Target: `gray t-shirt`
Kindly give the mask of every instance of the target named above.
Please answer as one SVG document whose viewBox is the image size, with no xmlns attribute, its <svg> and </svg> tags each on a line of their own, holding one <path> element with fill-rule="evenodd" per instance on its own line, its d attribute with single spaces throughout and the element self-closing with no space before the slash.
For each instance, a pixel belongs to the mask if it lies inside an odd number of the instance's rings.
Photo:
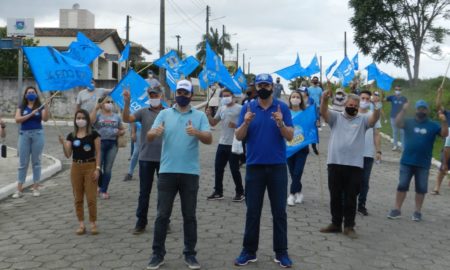
<svg viewBox="0 0 450 270">
<path fill-rule="evenodd" d="M 347 118 L 344 112 L 341 113 L 333 111 L 328 111 L 329 119 L 328 123 L 331 129 L 330 140 L 329 140 L 327 164 L 332 164 L 352 166 L 363 168 L 363 151 L 365 143 L 365 135 L 368 128 L 369 130 L 368 115 L 358 115 L 353 118 Z"/>
<path fill-rule="evenodd" d="M 275 83 L 273 87 L 273 94 L 275 98 L 279 98 L 281 97 L 281 93 L 284 88 L 282 84 L 280 83 Z"/>
<path fill-rule="evenodd" d="M 147 161 L 160 162 L 161 156 L 162 140 L 162 136 L 155 138 L 152 142 L 148 142 L 146 138 L 147 133 L 151 128 L 156 118 L 160 111 L 148 108 L 143 108 L 136 111 L 133 115 L 135 116 L 136 122 L 140 122 L 141 126 L 140 141 L 139 160 L 143 161 Z"/>
<path fill-rule="evenodd" d="M 237 124 L 240 114 L 242 106 L 234 102 L 234 105 L 230 107 L 226 106 L 221 106 L 216 113 L 214 119 L 222 121 L 221 126 L 221 135 L 219 140 L 219 144 L 228 145 L 232 145 L 235 129 L 228 127 L 230 122 Z"/>
<path fill-rule="evenodd" d="M 97 103 L 98 99 L 105 95 L 106 95 L 106 89 L 102 88 L 96 88 L 92 91 L 90 91 L 86 89 L 83 90 L 78 93 L 76 103 L 78 105 L 80 105 L 81 109 L 87 110 L 90 113 L 94 108 Z"/>
<path fill-rule="evenodd" d="M 381 125 L 379 121 L 377 121 L 374 128 L 370 128 L 366 131 L 365 136 L 365 138 L 364 157 L 374 158 L 375 154 L 374 134 L 375 130 L 381 128 Z M 370 117 L 373 113 L 372 111 L 369 111 L 365 113 L 359 113 L 359 115 L 364 116 Z"/>
<path fill-rule="evenodd" d="M 114 113 L 110 115 L 105 115 L 101 113 L 97 113 L 97 117 L 94 126 L 97 131 L 101 136 L 101 140 L 117 140 L 119 128 L 120 127 L 122 126 L 121 120 L 118 114 Z"/>
<path fill-rule="evenodd" d="M 160 82 L 157 79 L 153 78 L 149 79 L 151 78 L 149 78 L 145 79 L 145 80 L 148 84 L 149 82 L 150 88 L 153 88 L 161 86 Z"/>
</svg>

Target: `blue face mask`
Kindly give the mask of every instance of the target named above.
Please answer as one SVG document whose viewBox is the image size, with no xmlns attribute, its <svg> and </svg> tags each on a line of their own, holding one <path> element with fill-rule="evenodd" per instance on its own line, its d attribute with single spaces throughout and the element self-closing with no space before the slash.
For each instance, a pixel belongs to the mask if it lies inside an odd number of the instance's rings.
<svg viewBox="0 0 450 270">
<path fill-rule="evenodd" d="M 34 93 L 30 93 L 25 96 L 28 101 L 35 101 L 37 99 L 37 95 Z"/>
<path fill-rule="evenodd" d="M 184 107 L 188 105 L 189 105 L 190 101 L 191 101 L 190 97 L 182 96 L 177 96 L 175 97 L 176 101 L 176 102 L 179 106 Z"/>
</svg>

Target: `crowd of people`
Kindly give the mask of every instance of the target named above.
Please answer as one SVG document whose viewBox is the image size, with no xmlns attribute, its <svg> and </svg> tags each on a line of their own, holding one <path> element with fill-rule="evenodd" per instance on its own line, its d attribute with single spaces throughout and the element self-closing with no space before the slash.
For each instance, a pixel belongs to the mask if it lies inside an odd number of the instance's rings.
<svg viewBox="0 0 450 270">
<path fill-rule="evenodd" d="M 199 143 L 210 145 L 213 141 L 211 127 L 221 124 L 214 164 L 214 190 L 206 199 L 210 201 L 224 200 L 224 172 L 228 162 L 235 188 L 233 202 L 246 202 L 246 211 L 242 250 L 233 263 L 240 267 L 256 261 L 260 235 L 260 223 L 264 197 L 267 189 L 272 214 L 274 261 L 282 267 L 291 267 L 293 263 L 288 254 L 287 221 L 287 206 L 304 203 L 302 176 L 311 147 L 315 155 L 319 154 L 315 144 L 304 146 L 288 158 L 286 142 L 293 139 L 295 128 L 292 119 L 311 106 L 315 107 L 317 131 L 327 124 L 330 129 L 327 158 L 328 186 L 330 198 L 331 223 L 320 229 L 321 233 L 342 233 L 350 238 L 358 238 L 355 228 L 355 214 L 368 215 L 367 202 L 372 165 L 382 157 L 380 134 L 383 96 L 378 91 L 362 90 L 353 85 L 350 94 L 340 88 L 333 91 L 329 82 L 323 90 L 318 77 L 312 77 L 311 85 L 303 84 L 287 96 L 278 77 L 275 82 L 270 74 L 258 74 L 249 86 L 240 105 L 234 92 L 220 85 L 220 103 L 216 111 L 207 106 L 204 112 L 192 106 L 193 86 L 188 79 L 179 80 L 176 86 L 174 106 L 166 107 L 162 105 L 163 92 L 160 84 L 149 71 L 147 81 L 150 85 L 146 92 L 149 106 L 130 113 L 131 94 L 128 88 L 123 90 L 124 108 L 119 114 L 113 100 L 108 95 L 112 90 L 94 87 L 78 92 L 72 131 L 66 135 L 60 134 L 59 139 L 65 156 L 72 159 L 70 178 L 73 191 L 75 212 L 79 225 L 74 233 L 81 235 L 86 233 L 84 214 L 84 198 L 86 197 L 91 234 L 97 234 L 97 198 L 110 199 L 108 190 L 112 175 L 112 170 L 118 150 L 120 137 L 127 133 L 123 123 L 129 123 L 133 147 L 130 158 L 130 167 L 123 181 L 132 181 L 134 170 L 138 163 L 139 191 L 133 235 L 144 233 L 149 222 L 148 217 L 150 195 L 156 173 L 157 207 L 153 230 L 152 254 L 147 269 L 157 269 L 163 265 L 166 252 L 165 244 L 175 198 L 179 193 L 184 227 L 184 261 L 190 269 L 200 269 L 200 264 L 196 258 L 197 230 L 197 204 L 200 179 Z M 393 135 L 392 151 L 402 151 L 399 174 L 399 180 L 394 207 L 386 214 L 390 220 L 401 217 L 401 208 L 413 177 L 415 181 L 416 207 L 411 219 L 419 222 L 422 218 L 422 207 L 427 191 L 433 144 L 438 136 L 447 138 L 450 112 L 442 107 L 442 88 L 438 90 L 436 103 L 440 123 L 430 120 L 430 106 L 421 99 L 415 103 L 415 116 L 411 118 L 404 117 L 410 103 L 401 93 L 401 87 L 395 87 L 395 94 L 384 99 L 392 105 L 390 116 Z M 23 186 L 31 156 L 33 180 L 32 196 L 40 196 L 41 157 L 44 146 L 44 134 L 42 122 L 49 120 L 51 99 L 41 102 L 38 89 L 27 86 L 14 118 L 20 126 L 18 147 L 19 159 L 17 189 L 12 198 L 23 197 Z M 447 172 L 450 154 L 450 140 L 448 137 L 442 152 L 442 165 L 432 194 L 438 195 L 442 181 Z M 5 137 L 6 124 L 0 118 L 0 136 Z M 245 176 L 241 174 L 240 167 L 246 163 Z M 239 151 L 234 150 L 236 143 L 243 148 Z"/>
</svg>

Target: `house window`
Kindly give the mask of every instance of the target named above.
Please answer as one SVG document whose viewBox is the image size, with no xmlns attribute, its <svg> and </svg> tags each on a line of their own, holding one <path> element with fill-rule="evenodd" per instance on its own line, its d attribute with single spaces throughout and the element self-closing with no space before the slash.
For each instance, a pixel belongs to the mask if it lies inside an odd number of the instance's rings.
<svg viewBox="0 0 450 270">
<path fill-rule="evenodd" d="M 112 78 L 117 79 L 118 79 L 118 64 L 114 62 L 112 62 Z"/>
</svg>

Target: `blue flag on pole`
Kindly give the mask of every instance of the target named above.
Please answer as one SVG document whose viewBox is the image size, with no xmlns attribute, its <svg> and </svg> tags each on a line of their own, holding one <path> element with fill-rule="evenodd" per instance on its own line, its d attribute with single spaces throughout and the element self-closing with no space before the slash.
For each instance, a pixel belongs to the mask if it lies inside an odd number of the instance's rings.
<svg viewBox="0 0 450 270">
<path fill-rule="evenodd" d="M 320 72 L 320 67 L 319 62 L 316 54 L 311 61 L 311 62 L 305 70 L 305 76 L 310 76 Z"/>
<path fill-rule="evenodd" d="M 333 76 L 338 77 L 344 87 L 348 85 L 354 77 L 355 75 L 352 63 L 350 61 L 347 57 L 345 57 L 336 69 L 333 74 Z"/>
<path fill-rule="evenodd" d="M 356 53 L 354 57 L 352 59 L 352 63 L 354 70 L 359 70 L 359 60 L 358 53 Z"/>
<path fill-rule="evenodd" d="M 294 64 L 285 68 L 284 68 L 274 72 L 287 80 L 290 80 L 297 77 L 304 76 L 305 76 L 305 70 L 301 65 L 299 56 L 297 53 L 297 58 Z"/>
<path fill-rule="evenodd" d="M 147 89 L 149 85 L 144 79 L 133 70 L 130 70 L 126 75 L 116 86 L 111 92 L 110 95 L 116 104 L 122 109 L 124 108 L 123 95 L 123 88 L 130 88 L 130 94 L 131 98 L 130 103 L 130 112 L 133 113 L 138 110 L 145 107 L 149 107 L 149 97 L 147 93 Z"/>
<path fill-rule="evenodd" d="M 365 68 L 368 72 L 368 81 L 373 80 L 375 80 L 377 84 L 377 87 L 385 91 L 390 91 L 394 78 L 383 72 L 383 71 L 379 70 L 375 63 L 372 63 Z"/>
<path fill-rule="evenodd" d="M 178 69 L 178 68 L 181 64 L 181 60 L 178 56 L 177 52 L 173 50 L 170 51 L 170 52 L 166 54 L 156 61 L 153 63 L 158 66 L 167 70 L 169 69 L 176 70 Z"/>
<path fill-rule="evenodd" d="M 122 52 L 120 59 L 117 61 L 120 63 L 128 60 L 130 51 L 130 43 L 127 43 L 123 51 Z"/>
<path fill-rule="evenodd" d="M 311 106 L 295 115 L 292 119 L 294 128 L 294 135 L 292 141 L 286 141 L 286 154 L 287 158 L 293 155 L 301 149 L 311 144 L 318 142 L 318 133 L 316 125 L 317 116 L 316 113 L 316 106 Z"/>
<path fill-rule="evenodd" d="M 88 65 L 84 64 L 62 54 L 55 49 L 49 46 L 45 47 L 23 47 L 24 52 L 28 59 L 32 71 L 41 91 L 55 91 L 59 90 L 61 91 L 70 89 L 78 86 L 85 87 L 90 87 L 91 85 L 92 72 Z"/>
<path fill-rule="evenodd" d="M 192 56 L 190 56 L 181 61 L 181 63 L 177 70 L 179 74 L 180 73 L 182 74 L 186 77 L 190 75 L 199 65 L 200 64 L 198 60 L 194 57 Z"/>
<path fill-rule="evenodd" d="M 325 74 L 327 78 L 328 76 L 328 75 L 331 71 L 333 67 L 337 64 L 337 60 L 336 60 L 326 69 Z"/>
<path fill-rule="evenodd" d="M 240 66 L 234 75 L 233 79 L 236 81 L 243 90 L 247 89 L 247 81 L 245 75 L 241 69 Z"/>
<path fill-rule="evenodd" d="M 176 90 L 176 85 L 178 81 L 181 78 L 179 73 L 176 72 L 172 70 L 168 69 L 166 72 L 166 82 L 171 90 L 175 92 Z"/>
<path fill-rule="evenodd" d="M 89 64 L 96 59 L 99 55 L 103 53 L 103 50 L 88 38 L 82 33 L 78 31 L 77 36 L 77 41 L 72 42 L 69 46 L 69 50 L 61 53 L 64 55 L 85 64 Z"/>
</svg>

